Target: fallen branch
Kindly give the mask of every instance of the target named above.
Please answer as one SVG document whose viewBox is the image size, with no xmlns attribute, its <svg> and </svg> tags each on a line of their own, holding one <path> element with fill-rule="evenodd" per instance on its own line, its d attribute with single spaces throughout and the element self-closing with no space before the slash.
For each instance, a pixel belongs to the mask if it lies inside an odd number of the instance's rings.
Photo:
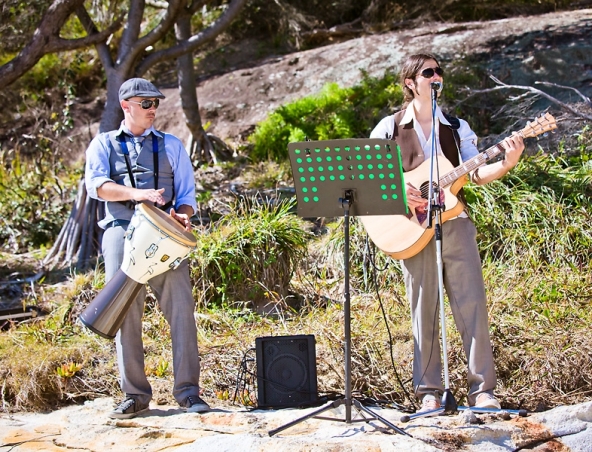
<svg viewBox="0 0 592 452">
<path fill-rule="evenodd" d="M 489 77 L 499 86 L 491 88 L 479 90 L 474 90 L 473 93 L 476 94 L 491 92 L 503 89 L 517 89 L 527 91 L 545 98 L 555 104 L 577 116 L 588 120 L 592 120 L 592 115 L 587 114 L 580 111 L 546 93 L 536 88 L 530 86 L 516 85 L 509 85 L 504 83 L 491 74 Z M 571 87 L 566 87 L 546 82 L 535 82 L 535 84 L 544 84 L 573 90 L 577 92 L 586 102 L 589 106 L 591 104 L 589 99 L 576 89 Z"/>
</svg>

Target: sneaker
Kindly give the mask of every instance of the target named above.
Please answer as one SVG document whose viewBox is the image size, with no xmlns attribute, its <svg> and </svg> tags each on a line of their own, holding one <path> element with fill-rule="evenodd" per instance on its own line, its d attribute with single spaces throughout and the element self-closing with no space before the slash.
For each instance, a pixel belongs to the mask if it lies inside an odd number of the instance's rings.
<svg viewBox="0 0 592 452">
<path fill-rule="evenodd" d="M 480 393 L 476 399 L 475 408 L 484 408 L 501 409 L 501 406 L 498 400 L 494 396 L 489 393 Z"/>
<path fill-rule="evenodd" d="M 431 397 L 425 397 L 422 401 L 422 405 L 418 412 L 419 413 L 433 411 L 438 409 L 442 406 L 439 400 Z"/>
<path fill-rule="evenodd" d="M 188 412 L 193 413 L 199 413 L 206 412 L 210 410 L 210 406 L 203 400 L 198 396 L 193 395 L 187 397 L 182 407 L 184 409 Z"/>
<path fill-rule="evenodd" d="M 142 404 L 132 397 L 128 397 L 117 406 L 109 415 L 110 418 L 117 419 L 129 419 L 133 418 L 140 413 L 145 411 L 149 409 L 149 404 Z"/>
</svg>

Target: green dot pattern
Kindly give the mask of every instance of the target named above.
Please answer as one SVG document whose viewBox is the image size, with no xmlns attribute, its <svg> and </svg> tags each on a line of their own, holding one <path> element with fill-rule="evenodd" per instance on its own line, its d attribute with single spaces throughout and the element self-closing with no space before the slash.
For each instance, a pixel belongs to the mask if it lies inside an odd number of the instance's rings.
<svg viewBox="0 0 592 452">
<path fill-rule="evenodd" d="M 295 176 L 296 191 L 299 196 L 299 202 L 308 203 L 330 202 L 322 197 L 327 193 L 335 194 L 335 187 L 349 188 L 354 187 L 358 190 L 363 187 L 366 195 L 371 197 L 380 203 L 389 203 L 405 197 L 398 180 L 400 174 L 399 163 L 396 153 L 392 152 L 390 146 L 383 144 L 375 144 L 347 145 L 348 140 L 334 140 L 342 143 L 342 145 L 332 147 L 320 142 L 309 144 L 310 148 L 300 143 L 290 143 L 298 146 L 288 150 L 294 154 L 291 160 Z M 348 185 L 348 181 L 364 181 L 364 184 L 353 184 Z"/>
</svg>

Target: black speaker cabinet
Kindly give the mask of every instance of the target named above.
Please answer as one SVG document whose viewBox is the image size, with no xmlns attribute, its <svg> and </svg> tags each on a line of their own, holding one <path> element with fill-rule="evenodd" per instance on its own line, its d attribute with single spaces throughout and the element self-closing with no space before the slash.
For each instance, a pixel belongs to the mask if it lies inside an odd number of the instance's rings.
<svg viewBox="0 0 592 452">
<path fill-rule="evenodd" d="M 299 335 L 295 336 L 256 337 L 256 355 L 258 399 L 258 407 L 265 408 L 279 408 L 294 407 L 312 404 L 318 400 L 317 385 L 315 340 L 314 335 Z"/>
</svg>

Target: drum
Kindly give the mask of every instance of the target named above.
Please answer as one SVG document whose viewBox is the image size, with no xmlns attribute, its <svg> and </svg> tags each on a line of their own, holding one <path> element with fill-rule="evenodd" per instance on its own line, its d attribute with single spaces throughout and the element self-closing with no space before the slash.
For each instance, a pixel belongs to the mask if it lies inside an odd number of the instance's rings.
<svg viewBox="0 0 592 452">
<path fill-rule="evenodd" d="M 113 339 L 120 328 L 130 307 L 143 285 L 151 278 L 165 272 L 177 268 L 196 246 L 196 240 L 192 233 L 187 231 L 169 215 L 151 205 L 138 204 L 125 234 L 124 253 L 122 266 L 81 314 L 79 318 L 83 325 L 104 338 Z"/>
<path fill-rule="evenodd" d="M 142 203 L 138 204 L 125 234 L 124 255 L 121 270 L 133 280 L 140 283 L 145 283 L 151 278 L 172 269 L 177 268 L 182 261 L 193 251 L 197 243 L 193 234 L 185 230 L 181 224 L 166 213 L 151 205 Z"/>
</svg>

